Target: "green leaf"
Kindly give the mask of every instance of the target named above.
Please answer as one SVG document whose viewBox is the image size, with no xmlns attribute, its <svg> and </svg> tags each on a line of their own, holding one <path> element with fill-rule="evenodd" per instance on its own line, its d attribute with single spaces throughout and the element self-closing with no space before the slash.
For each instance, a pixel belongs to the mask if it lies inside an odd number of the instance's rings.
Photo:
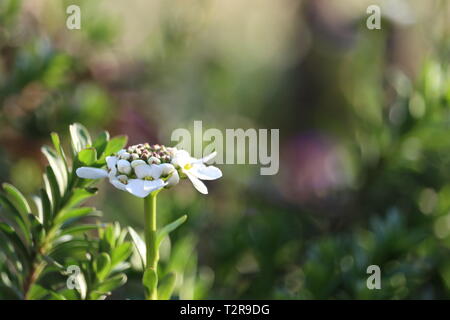
<svg viewBox="0 0 450 320">
<path fill-rule="evenodd" d="M 12 185 L 7 183 L 3 183 L 3 188 L 8 196 L 10 200 L 14 205 L 23 217 L 26 217 L 31 211 L 30 207 L 26 199 L 20 191 Z"/>
<path fill-rule="evenodd" d="M 22 255 L 23 261 L 21 261 L 27 263 L 30 259 L 28 250 L 13 228 L 8 225 L 4 223 L 0 222 L 0 232 L 5 235 L 5 236 L 13 245 L 19 252 Z"/>
<path fill-rule="evenodd" d="M 103 238 L 104 238 L 109 245 L 109 248 L 111 248 L 115 247 L 115 237 L 114 226 L 112 225 L 108 225 L 104 230 Z"/>
<path fill-rule="evenodd" d="M 51 201 L 53 210 L 53 214 L 57 213 L 59 209 L 61 199 L 61 195 L 59 186 L 53 170 L 51 167 L 47 166 L 46 169 L 46 174 L 44 177 L 44 182 L 46 186 L 47 193 L 52 195 L 51 196 Z"/>
<path fill-rule="evenodd" d="M 62 265 L 49 256 L 45 255 L 42 255 L 43 260 L 45 260 L 48 264 L 49 265 L 55 267 L 57 270 L 64 271 L 67 269 Z"/>
<path fill-rule="evenodd" d="M 55 225 L 60 224 L 66 223 L 69 220 L 75 220 L 88 215 L 94 212 L 95 212 L 95 208 L 91 207 L 80 207 L 82 208 L 78 208 L 61 211 L 56 218 L 54 223 Z"/>
<path fill-rule="evenodd" d="M 40 191 L 41 198 L 40 196 L 43 212 L 43 223 L 45 228 L 47 229 L 50 227 L 52 220 L 53 214 L 51 208 L 51 204 L 47 193 L 46 190 L 42 189 Z"/>
<path fill-rule="evenodd" d="M 113 225 L 114 229 L 114 233 L 115 243 L 118 244 L 119 242 L 118 238 L 119 238 L 121 234 L 121 230 L 120 225 L 118 222 L 115 222 Z"/>
<path fill-rule="evenodd" d="M 146 248 L 145 243 L 134 229 L 130 227 L 128 227 L 128 231 L 132 239 L 139 256 L 140 256 L 143 268 L 145 268 L 146 262 Z"/>
<path fill-rule="evenodd" d="M 173 223 L 168 224 L 159 230 L 157 234 L 157 246 L 159 246 L 162 241 L 169 233 L 173 231 L 177 228 L 187 220 L 187 215 L 183 215 L 183 216 L 172 222 Z"/>
<path fill-rule="evenodd" d="M 119 229 L 121 230 L 120 231 L 116 237 L 117 238 L 116 241 L 117 244 L 121 244 L 124 243 L 126 237 L 128 233 L 126 229 Z M 120 228 L 120 226 L 117 222 L 117 224 L 119 227 Z"/>
<path fill-rule="evenodd" d="M 151 268 L 147 268 L 144 273 L 142 282 L 146 290 L 146 294 L 147 296 L 151 295 L 151 292 L 157 287 L 158 279 L 157 273 L 156 273 L 154 269 Z"/>
<path fill-rule="evenodd" d="M 172 294 L 175 287 L 176 281 L 176 273 L 172 272 L 170 272 L 160 281 L 161 283 L 160 287 L 158 289 L 158 299 L 161 300 L 169 300 Z"/>
<path fill-rule="evenodd" d="M 97 158 L 97 152 L 95 148 L 88 148 L 81 150 L 78 154 L 78 158 L 81 163 L 88 166 L 94 164 Z"/>
<path fill-rule="evenodd" d="M 34 245 L 37 246 L 42 242 L 45 236 L 45 231 L 42 224 L 41 223 L 36 216 L 30 213 L 28 216 L 31 224 L 31 231 Z"/>
<path fill-rule="evenodd" d="M 109 292 L 121 286 L 126 283 L 127 279 L 126 275 L 122 273 L 119 274 L 114 276 L 104 281 L 97 286 L 96 291 L 98 291 L 104 293 Z"/>
<path fill-rule="evenodd" d="M 128 242 L 121 244 L 112 250 L 111 257 L 111 263 L 112 267 L 113 267 L 119 263 L 126 260 L 131 254 L 132 252 L 132 244 Z"/>
<path fill-rule="evenodd" d="M 33 201 L 37 210 L 37 216 L 38 220 L 42 223 L 44 223 L 44 213 L 41 198 L 35 195 L 33 195 L 32 198 Z"/>
<path fill-rule="evenodd" d="M 105 149 L 104 153 L 99 161 L 99 162 L 103 163 L 105 158 L 110 155 L 115 153 L 122 149 L 126 146 L 128 140 L 127 136 L 117 136 L 109 140 L 109 141 Z"/>
<path fill-rule="evenodd" d="M 75 240 L 71 240 L 58 244 L 50 251 L 49 256 L 56 261 L 60 261 L 60 259 L 66 257 L 70 257 L 74 259 L 86 260 L 86 253 L 90 248 L 92 244 L 90 241 L 79 239 Z"/>
<path fill-rule="evenodd" d="M 38 300 L 42 299 L 46 296 L 50 294 L 50 292 L 46 289 L 39 285 L 35 284 L 30 288 L 29 294 L 28 292 L 27 297 L 30 300 Z"/>
<path fill-rule="evenodd" d="M 67 300 L 67 298 L 63 295 L 54 291 L 49 291 L 50 297 L 49 301 L 50 300 Z"/>
<path fill-rule="evenodd" d="M 68 167 L 67 160 L 63 149 L 61 144 L 60 139 L 58 134 L 54 132 L 52 132 L 51 135 L 52 142 L 54 146 L 54 147 L 62 161 L 64 165 L 65 170 L 67 173 L 69 172 Z"/>
<path fill-rule="evenodd" d="M 60 296 L 65 298 L 61 299 L 54 299 L 57 300 L 79 300 L 80 298 L 78 295 L 76 290 L 72 289 L 66 289 L 56 293 Z"/>
<path fill-rule="evenodd" d="M 62 231 L 60 234 L 60 236 L 69 235 L 74 235 L 88 231 L 93 230 L 98 228 L 98 225 L 92 224 L 85 224 L 77 226 L 76 226 L 64 229 L 62 229 Z"/>
<path fill-rule="evenodd" d="M 51 139 L 54 147 L 58 154 L 62 157 L 63 154 L 60 152 L 63 150 L 62 148 L 60 139 L 58 134 L 54 132 L 52 132 L 51 135 Z"/>
<path fill-rule="evenodd" d="M 67 187 L 68 179 L 68 174 L 66 170 L 66 167 L 64 163 L 61 158 L 59 158 L 57 153 L 51 148 L 47 146 L 42 146 L 41 150 L 46 157 L 53 172 L 58 188 L 60 196 L 64 194 Z"/>
<path fill-rule="evenodd" d="M 6 284 L 0 282 L 0 292 L 3 294 L 1 295 L 3 300 L 23 300 L 24 298 L 23 294 L 17 287 L 10 285 L 11 286 L 5 285 Z"/>
<path fill-rule="evenodd" d="M 30 223 L 27 216 L 22 216 L 15 206 L 11 203 L 7 197 L 2 193 L 0 193 L 0 205 L 4 208 L 3 212 L 7 213 L 11 220 L 16 224 L 18 228 L 21 232 L 26 241 L 29 242 L 31 241 L 31 234 L 29 230 Z"/>
<path fill-rule="evenodd" d="M 95 140 L 93 143 L 93 147 L 97 150 L 97 154 L 100 159 L 102 156 L 108 144 L 110 137 L 109 133 L 107 131 L 103 131 Z"/>
<path fill-rule="evenodd" d="M 77 188 L 73 190 L 68 193 L 70 194 L 66 203 L 63 210 L 71 209 L 71 208 L 75 207 L 80 204 L 84 201 L 93 196 L 97 193 L 97 189 L 93 188 L 88 189 L 84 188 Z"/>
<path fill-rule="evenodd" d="M 111 268 L 111 259 L 107 253 L 102 253 L 94 259 L 93 267 L 98 279 L 101 281 L 103 281 L 109 273 Z"/>
<path fill-rule="evenodd" d="M 72 146 L 74 154 L 78 153 L 83 149 L 89 146 L 91 146 L 92 142 L 91 143 L 91 138 L 87 129 L 82 125 L 78 123 L 73 123 L 75 124 L 70 125 L 69 129 L 71 137 L 72 142 Z"/>
</svg>

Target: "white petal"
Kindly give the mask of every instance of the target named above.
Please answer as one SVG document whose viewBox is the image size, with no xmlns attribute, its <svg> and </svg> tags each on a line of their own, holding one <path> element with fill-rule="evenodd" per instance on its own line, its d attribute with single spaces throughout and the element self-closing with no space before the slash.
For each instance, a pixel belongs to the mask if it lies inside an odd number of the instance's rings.
<svg viewBox="0 0 450 320">
<path fill-rule="evenodd" d="M 116 178 L 110 178 L 110 180 L 109 180 L 112 185 L 118 189 L 121 190 L 125 191 L 126 189 L 126 185 L 121 182 Z"/>
<path fill-rule="evenodd" d="M 118 161 L 117 164 L 118 171 L 122 173 L 127 174 L 131 173 L 131 165 L 129 161 L 121 159 L 121 160 Z"/>
<path fill-rule="evenodd" d="M 180 178 L 179 177 L 178 171 L 175 170 L 170 177 L 166 182 L 167 182 L 167 187 L 171 187 L 179 183 Z"/>
<path fill-rule="evenodd" d="M 162 188 L 168 184 L 161 179 L 156 179 L 158 180 L 148 181 L 144 181 L 144 189 L 147 190 L 151 190 L 151 192 Z"/>
<path fill-rule="evenodd" d="M 127 152 L 125 149 L 122 149 L 117 152 L 117 156 L 119 157 L 123 154 Z"/>
<path fill-rule="evenodd" d="M 150 164 L 151 170 L 151 176 L 155 179 L 159 179 L 161 177 L 162 171 L 162 167 L 158 166 L 160 165 L 153 164 L 151 166 Z"/>
<path fill-rule="evenodd" d="M 136 166 L 134 169 L 136 175 L 138 179 L 142 179 L 146 177 L 151 177 L 152 175 L 152 169 L 150 165 L 144 164 L 143 164 Z"/>
<path fill-rule="evenodd" d="M 184 150 L 177 150 L 172 160 L 172 164 L 176 166 L 178 166 L 182 168 L 187 164 L 192 162 L 192 159 L 188 152 Z"/>
<path fill-rule="evenodd" d="M 108 172 L 106 170 L 98 168 L 88 167 L 81 167 L 76 170 L 76 172 L 77 176 L 81 178 L 88 179 L 97 179 L 104 178 L 108 176 Z"/>
<path fill-rule="evenodd" d="M 117 179 L 117 169 L 114 167 L 115 168 L 111 169 L 108 175 L 109 179 Z"/>
<path fill-rule="evenodd" d="M 217 152 L 215 150 L 214 152 L 202 158 L 197 161 L 196 162 L 196 163 L 199 162 L 205 163 L 217 156 Z"/>
<path fill-rule="evenodd" d="M 131 165 L 133 169 L 140 165 L 145 165 L 146 163 L 146 162 L 140 159 L 136 159 L 138 160 L 133 160 L 131 163 Z"/>
<path fill-rule="evenodd" d="M 198 178 L 202 180 L 214 180 L 219 178 L 222 177 L 222 173 L 220 169 L 214 166 L 196 165 L 194 165 L 189 171 Z"/>
<path fill-rule="evenodd" d="M 164 163 L 159 165 L 160 169 L 161 167 L 161 173 L 163 176 L 167 176 L 168 175 L 174 171 L 176 171 L 175 167 L 171 164 L 167 163 Z"/>
<path fill-rule="evenodd" d="M 166 184 L 160 179 L 152 181 L 148 181 L 139 179 L 130 179 L 127 185 L 126 186 L 126 190 L 130 193 L 138 197 L 143 198 L 144 198 L 154 191 L 163 188 Z"/>
<path fill-rule="evenodd" d="M 121 159 L 128 160 L 129 160 L 131 156 L 128 152 L 124 152 L 119 156 Z"/>
<path fill-rule="evenodd" d="M 107 167 L 112 170 L 113 169 L 114 169 L 117 163 L 117 157 L 113 156 L 110 156 L 106 157 L 106 159 Z"/>
<path fill-rule="evenodd" d="M 204 183 L 192 174 L 187 170 L 183 170 L 183 171 L 188 177 L 191 181 L 196 189 L 201 193 L 204 194 L 208 194 L 208 192 L 207 188 Z"/>
</svg>

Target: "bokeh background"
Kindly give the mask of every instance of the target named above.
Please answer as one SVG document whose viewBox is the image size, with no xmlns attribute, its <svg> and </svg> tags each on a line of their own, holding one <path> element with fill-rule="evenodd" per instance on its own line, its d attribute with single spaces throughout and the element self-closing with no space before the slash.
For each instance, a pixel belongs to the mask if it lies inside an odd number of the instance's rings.
<svg viewBox="0 0 450 320">
<path fill-rule="evenodd" d="M 274 176 L 261 176 L 256 165 L 221 165 L 225 178 L 209 183 L 210 195 L 201 196 L 186 182 L 160 196 L 158 218 L 161 224 L 187 213 L 190 219 L 162 246 L 161 263 L 183 274 L 178 283 L 178 298 L 325 299 L 425 299 L 450 298 L 450 68 L 450 1 L 273 0 L 157 0 L 109 1 L 0 0 L 0 182 L 9 181 L 30 196 L 38 191 L 45 162 L 39 146 L 49 143 L 49 133 L 56 130 L 67 143 L 69 123 L 81 122 L 94 134 L 106 129 L 113 134 L 128 134 L 130 143 L 147 142 L 169 144 L 171 132 L 177 128 L 193 128 L 193 120 L 202 120 L 205 128 L 280 128 L 280 172 Z M 103 212 L 103 221 L 116 221 L 142 231 L 142 201 L 103 184 L 93 204 Z M 127 283 L 110 298 L 141 298 L 140 272 L 134 263 Z M 65 8 L 72 3 L 81 6 L 82 30 L 67 30 Z M 367 8 L 371 3 L 381 6 L 382 30 L 367 30 Z M 366 268 L 375 263 L 382 271 L 382 290 L 368 290 Z"/>
</svg>

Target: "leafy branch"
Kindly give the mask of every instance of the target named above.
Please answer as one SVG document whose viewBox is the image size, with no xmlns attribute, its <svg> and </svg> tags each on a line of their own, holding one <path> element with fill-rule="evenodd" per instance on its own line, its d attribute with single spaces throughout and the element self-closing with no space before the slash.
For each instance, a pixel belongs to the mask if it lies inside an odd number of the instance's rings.
<svg viewBox="0 0 450 320">
<path fill-rule="evenodd" d="M 57 133 L 52 133 L 51 138 L 54 147 L 44 146 L 42 151 L 49 163 L 43 176 L 43 186 L 38 195 L 33 196 L 30 202 L 17 188 L 5 182 L 0 197 L 0 242 L 0 285 L 3 298 L 36 299 L 50 298 L 59 299 L 69 299 L 73 298 L 92 299 L 104 298 L 108 292 L 126 281 L 125 275 L 119 272 L 126 267 L 125 261 L 131 253 L 131 244 L 125 241 L 126 231 L 120 229 L 120 225 L 106 226 L 84 223 L 85 217 L 98 217 L 99 213 L 95 208 L 79 206 L 98 192 L 92 186 L 92 182 L 79 179 L 75 173 L 77 168 L 84 165 L 99 167 L 104 166 L 106 156 L 116 152 L 125 146 L 127 140 L 125 136 L 110 138 L 109 133 L 105 131 L 92 141 L 88 131 L 80 124 L 70 125 L 71 146 L 71 158 L 67 157 Z M 68 265 L 75 265 L 80 267 L 81 272 L 78 280 L 84 278 L 81 285 L 79 282 L 75 291 L 65 288 L 67 277 L 64 273 Z M 86 233 L 91 230 L 98 230 L 99 238 L 89 238 Z"/>
</svg>

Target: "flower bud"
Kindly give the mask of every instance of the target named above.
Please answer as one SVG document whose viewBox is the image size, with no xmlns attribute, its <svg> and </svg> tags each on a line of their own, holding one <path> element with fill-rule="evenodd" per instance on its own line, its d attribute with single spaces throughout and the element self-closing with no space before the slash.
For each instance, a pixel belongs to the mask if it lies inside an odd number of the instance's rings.
<svg viewBox="0 0 450 320">
<path fill-rule="evenodd" d="M 105 158 L 107 165 L 108 169 L 110 169 L 111 170 L 117 168 L 115 167 L 117 162 L 117 157 L 113 156 L 108 156 Z"/>
<path fill-rule="evenodd" d="M 134 167 L 134 171 L 138 179 L 143 179 L 147 177 L 152 177 L 152 169 L 150 165 L 145 164 L 146 163 L 144 161 L 140 160 L 141 161 L 145 163 L 138 165 Z M 135 160 L 138 161 L 139 161 L 139 160 Z"/>
<path fill-rule="evenodd" d="M 130 159 L 131 156 L 130 153 L 126 152 L 123 152 L 119 157 L 124 160 L 126 160 Z"/>
<path fill-rule="evenodd" d="M 164 163 L 159 165 L 160 169 L 161 167 L 161 173 L 162 177 L 165 177 L 169 176 L 172 172 L 176 171 L 175 167 L 171 164 L 167 163 Z"/>
<path fill-rule="evenodd" d="M 158 157 L 151 156 L 148 160 L 148 164 L 159 164 L 161 163 L 160 159 L 156 158 Z"/>
<path fill-rule="evenodd" d="M 161 177 L 162 173 L 162 167 L 161 169 L 160 165 L 159 165 L 154 164 L 150 165 L 152 173 L 151 172 L 151 176 L 155 179 L 159 179 Z"/>
<path fill-rule="evenodd" d="M 134 170 L 137 166 L 144 165 L 146 164 L 145 161 L 138 159 L 139 160 L 134 160 L 131 162 L 131 166 Z"/>
<path fill-rule="evenodd" d="M 179 183 L 180 178 L 178 173 L 175 169 L 171 174 L 169 178 L 167 179 L 167 183 L 166 187 L 169 188 Z"/>
<path fill-rule="evenodd" d="M 130 174 L 132 169 L 130 164 L 131 163 L 126 160 L 124 160 L 122 159 L 118 161 L 117 164 L 118 171 L 125 174 Z"/>
<path fill-rule="evenodd" d="M 117 178 L 121 183 L 126 184 L 128 183 L 128 177 L 125 175 L 121 175 L 117 176 Z"/>
</svg>

